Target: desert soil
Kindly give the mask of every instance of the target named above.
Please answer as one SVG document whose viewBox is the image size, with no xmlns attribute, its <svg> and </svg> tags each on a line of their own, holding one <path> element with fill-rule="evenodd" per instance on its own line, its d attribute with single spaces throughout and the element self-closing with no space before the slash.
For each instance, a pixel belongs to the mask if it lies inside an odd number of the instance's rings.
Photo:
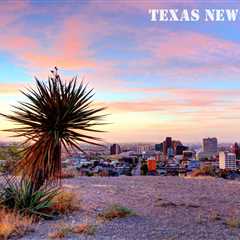
<svg viewBox="0 0 240 240">
<path fill-rule="evenodd" d="M 228 222 L 240 223 L 240 182 L 213 178 L 195 178 L 142 176 L 128 177 L 82 177 L 64 180 L 63 185 L 70 190 L 76 192 L 81 200 L 81 209 L 73 214 L 62 217 L 58 220 L 46 221 L 41 222 L 35 226 L 35 230 L 20 239 L 48 239 L 48 234 L 63 224 L 75 225 L 81 223 L 89 223 L 96 224 L 97 228 L 94 236 L 78 235 L 70 234 L 64 239 L 76 239 L 123 240 L 127 239 L 140 240 L 202 240 L 209 239 L 234 240 L 240 239 L 240 227 L 229 226 Z M 132 209 L 137 215 L 105 222 L 98 219 L 97 215 L 102 212 L 104 208 L 116 203 Z"/>
</svg>

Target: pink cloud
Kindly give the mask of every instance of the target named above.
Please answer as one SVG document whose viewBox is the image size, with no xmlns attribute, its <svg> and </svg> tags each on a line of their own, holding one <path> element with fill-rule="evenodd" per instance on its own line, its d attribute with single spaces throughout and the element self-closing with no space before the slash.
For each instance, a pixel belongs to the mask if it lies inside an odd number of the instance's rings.
<svg viewBox="0 0 240 240">
<path fill-rule="evenodd" d="M 194 112 L 212 111 L 213 113 L 225 111 L 225 108 L 232 109 L 232 107 L 238 105 L 240 100 L 240 90 L 217 90 L 195 89 L 183 89 L 145 88 L 129 88 L 124 91 L 142 93 L 143 99 L 139 100 L 129 101 L 117 101 L 107 102 L 103 104 L 110 107 L 108 108 L 115 112 L 156 112 L 169 112 L 173 113 L 184 112 L 188 112 L 194 115 Z M 164 95 L 158 97 L 155 95 L 151 97 L 152 92 L 155 94 L 160 93 Z M 221 110 L 218 110 L 220 106 Z"/>
<path fill-rule="evenodd" d="M 100 16 L 96 15 L 94 20 L 89 18 L 87 13 L 92 11 L 92 6 L 99 6 L 95 1 L 85 7 L 84 11 L 80 14 L 69 15 L 61 19 L 61 23 L 58 28 L 54 29 L 46 27 L 45 36 L 41 39 L 28 35 L 22 25 L 21 28 L 7 29 L 5 34 L 0 38 L 0 50 L 5 51 L 15 56 L 18 61 L 30 70 L 45 71 L 55 65 L 68 70 L 80 70 L 86 68 L 91 71 L 80 72 L 85 74 L 86 78 L 99 88 L 109 90 L 117 91 L 124 88 L 120 75 L 124 77 L 125 73 L 133 75 L 141 73 L 151 75 L 157 73 L 174 77 L 185 76 L 190 77 L 194 80 L 195 75 L 203 74 L 225 70 L 232 73 L 239 73 L 239 68 L 226 62 L 233 57 L 238 60 L 240 52 L 239 44 L 199 33 L 189 32 L 171 32 L 163 28 L 155 27 L 150 27 L 141 31 L 131 26 L 117 26 Z M 143 51 L 150 55 L 149 57 L 140 58 L 135 61 L 115 59 L 105 60 L 97 57 L 97 50 L 92 46 L 117 31 L 122 35 L 127 35 L 133 37 L 133 45 L 131 50 L 142 52 Z M 132 9 L 136 8 L 143 9 L 149 4 L 156 5 L 156 1 L 151 1 L 147 3 L 144 1 L 136 5 L 135 2 L 123 1 L 122 4 L 102 4 L 102 9 L 99 5 L 100 12 L 104 7 L 126 8 Z M 196 66 L 173 66 L 170 61 L 178 59 L 181 63 L 185 61 L 189 62 L 196 61 Z M 29 3 L 22 6 L 17 7 L 15 11 L 19 12 L 23 12 L 25 8 L 29 8 Z M 108 46 L 99 44 L 98 49 L 107 50 Z M 127 69 L 119 69 L 120 64 L 127 64 Z M 144 91 L 155 91 L 146 88 Z M 223 58 L 227 60 L 223 62 Z"/>
<path fill-rule="evenodd" d="M 8 34 L 10 35 L 5 35 L 1 36 L 0 41 L 0 49 L 3 51 L 10 52 L 14 53 L 15 51 L 20 54 L 22 52 L 31 51 L 39 47 L 37 41 L 36 41 L 32 38 L 22 35 L 12 34 Z"/>
<path fill-rule="evenodd" d="M 216 64 L 216 62 L 222 65 L 223 61 L 222 57 L 235 57 L 239 56 L 240 50 L 240 44 L 221 39 L 205 34 L 193 32 L 188 32 L 184 31 L 178 32 L 170 32 L 163 29 L 152 28 L 154 29 L 150 29 L 144 33 L 140 33 L 142 38 L 136 34 L 136 39 L 140 39 L 138 45 L 140 50 L 144 50 L 150 52 L 155 59 L 159 60 L 161 64 L 173 59 L 186 60 L 196 60 L 200 63 L 204 63 Z M 152 36 L 149 39 L 149 33 Z"/>
<path fill-rule="evenodd" d="M 15 95 L 19 93 L 21 92 L 19 90 L 21 89 L 22 90 L 27 86 L 24 84 L 14 84 L 0 83 L 0 95 L 11 94 Z"/>
</svg>

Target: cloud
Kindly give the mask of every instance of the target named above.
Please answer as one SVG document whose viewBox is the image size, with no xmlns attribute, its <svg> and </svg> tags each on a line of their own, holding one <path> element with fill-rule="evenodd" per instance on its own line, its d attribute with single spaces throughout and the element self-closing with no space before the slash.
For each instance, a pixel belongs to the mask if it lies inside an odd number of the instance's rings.
<svg viewBox="0 0 240 240">
<path fill-rule="evenodd" d="M 235 76 L 239 73 L 240 48 L 238 43 L 217 38 L 205 33 L 187 31 L 183 30 L 174 32 L 165 27 L 153 26 L 142 26 L 141 31 L 132 23 L 122 25 L 118 23 L 124 22 L 124 18 L 114 18 L 103 14 L 106 10 L 110 12 L 114 9 L 130 11 L 142 11 L 149 5 L 156 5 L 155 1 L 142 2 L 138 4 L 133 1 L 124 1 L 112 4 L 103 4 L 93 1 L 83 5 L 75 3 L 74 12 L 70 13 L 68 7 L 65 13 L 60 7 L 56 7 L 55 28 L 48 25 L 39 25 L 44 32 L 39 36 L 39 30 L 32 28 L 30 23 L 25 21 L 15 22 L 15 15 L 21 17 L 28 14 L 36 12 L 36 6 L 27 2 L 11 10 L 8 5 L 5 10 L 10 13 L 9 22 L 13 28 L 7 27 L 0 39 L 0 51 L 7 53 L 14 57 L 17 64 L 26 67 L 30 72 L 37 71 L 43 72 L 55 65 L 65 69 L 83 73 L 95 82 L 98 77 L 103 75 L 108 83 L 117 81 L 122 82 L 126 81 L 126 75 L 134 79 L 136 75 L 161 76 L 170 78 L 179 83 L 185 76 L 188 81 L 199 81 L 198 77 L 208 74 L 217 74 L 221 71 L 221 75 L 231 73 Z M 126 42 L 121 42 L 116 46 L 112 46 L 114 40 L 108 42 L 108 39 L 116 39 L 120 36 L 126 36 Z M 37 15 L 39 19 L 51 12 L 43 5 Z M 92 19 L 89 14 L 93 12 L 93 8 L 99 9 Z M 120 58 L 121 50 L 127 55 L 124 59 Z M 136 55 L 136 59 L 128 58 L 128 54 Z M 167 2 L 157 2 L 158 6 Z M 26 29 L 31 26 L 31 33 Z M 173 5 L 180 4 L 176 0 Z M 193 4 L 193 2 L 186 1 L 187 4 Z M 106 53 L 111 57 L 105 57 Z"/>
<path fill-rule="evenodd" d="M 169 29 L 156 27 L 149 27 L 141 31 L 133 31 L 132 35 L 135 42 L 134 48 L 144 56 L 133 62 L 129 62 L 128 70 L 133 74 L 143 75 L 162 76 L 170 78 L 174 81 L 182 81 L 182 78 L 187 78 L 187 81 L 196 81 L 196 78 L 203 78 L 207 76 L 221 76 L 227 74 L 231 76 L 232 79 L 235 75 L 236 78 L 239 73 L 240 65 L 239 66 L 240 56 L 240 43 L 212 36 L 208 33 L 204 33 L 189 31 L 183 29 L 176 31 L 170 31 Z"/>
<path fill-rule="evenodd" d="M 215 90 L 197 89 L 154 89 L 153 93 L 162 93 L 159 95 L 152 95 L 151 89 L 141 89 L 128 90 L 132 92 L 138 91 L 142 93 L 141 99 L 128 101 L 111 101 L 101 102 L 100 104 L 108 107 L 109 112 L 113 114 L 119 114 L 134 113 L 132 114 L 145 113 L 150 118 L 157 114 L 168 117 L 174 117 L 178 125 L 180 121 L 185 121 L 189 122 L 194 121 L 206 121 L 209 123 L 218 120 L 218 121 L 227 116 L 229 120 L 233 115 L 236 120 L 236 113 L 239 109 L 240 97 L 240 90 L 231 89 L 229 90 L 221 90 L 213 89 Z"/>
<path fill-rule="evenodd" d="M 31 75 L 35 74 L 45 78 L 49 69 L 56 65 L 68 75 L 80 74 L 80 79 L 83 75 L 89 83 L 104 96 L 112 95 L 112 100 L 102 97 L 99 103 L 109 106 L 110 117 L 109 122 L 114 122 L 112 129 L 112 140 L 114 135 L 124 140 L 131 135 L 133 139 L 136 134 L 149 140 L 153 135 L 156 140 L 158 131 L 167 134 L 189 132 L 189 139 L 211 127 L 212 134 L 216 134 L 218 130 L 212 130 L 215 126 L 228 127 L 224 122 L 237 121 L 239 115 L 240 89 L 234 89 L 223 90 L 217 89 L 197 89 L 198 84 L 202 81 L 209 81 L 217 87 L 222 79 L 231 82 L 239 76 L 240 62 L 240 47 L 239 43 L 215 36 L 211 33 L 190 30 L 182 27 L 177 30 L 166 25 L 150 25 L 148 21 L 147 9 L 151 7 L 170 7 L 183 2 L 149 1 L 124 1 L 108 4 L 103 4 L 99 1 L 91 1 L 79 5 L 77 1 L 63 7 L 52 5 L 48 8 L 46 4 L 38 5 L 32 2 L 20 1 L 13 5 L 10 1 L 6 5 L 2 3 L 0 11 L 0 52 L 11 57 L 13 67 L 22 67 Z M 0 84 L 0 96 L 16 95 L 19 89 L 25 89 L 21 84 L 5 84 Z M 186 1 L 187 4 L 195 5 L 193 1 Z M 230 132 L 234 133 L 231 126 Z"/>
<path fill-rule="evenodd" d="M 29 1 L 13 1 L 15 2 L 8 0 L 10 1 L 7 1 L 1 2 L 0 13 L 0 29 L 7 27 L 9 27 L 10 24 L 15 22 L 26 14 L 26 12 L 30 10 L 31 8 Z"/>
<path fill-rule="evenodd" d="M 4 83 L 0 83 L 0 96 L 7 95 L 15 95 L 21 92 L 18 90 L 23 89 L 27 86 L 24 84 L 12 84 Z"/>
</svg>

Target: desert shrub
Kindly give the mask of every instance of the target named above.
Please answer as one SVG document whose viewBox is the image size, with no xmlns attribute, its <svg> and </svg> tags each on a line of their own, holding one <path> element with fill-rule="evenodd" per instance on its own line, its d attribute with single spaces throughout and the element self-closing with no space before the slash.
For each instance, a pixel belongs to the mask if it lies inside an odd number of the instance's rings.
<svg viewBox="0 0 240 240">
<path fill-rule="evenodd" d="M 65 231 L 63 230 L 59 230 L 52 232 L 48 234 L 48 238 L 51 239 L 60 239 L 65 237 L 66 235 Z"/>
<path fill-rule="evenodd" d="M 0 171 L 4 173 L 12 173 L 14 171 L 16 164 L 16 160 L 8 159 L 7 161 L 6 159 L 4 163 L 0 165 Z"/>
<path fill-rule="evenodd" d="M 96 232 L 96 225 L 94 225 L 86 223 L 82 223 L 82 224 L 75 225 L 72 229 L 72 232 L 75 233 L 79 234 L 94 235 Z"/>
<path fill-rule="evenodd" d="M 211 212 L 209 216 L 209 219 L 212 221 L 220 221 L 222 219 L 220 213 L 213 211 L 215 212 Z"/>
<path fill-rule="evenodd" d="M 225 223 L 229 228 L 239 228 L 240 226 L 240 219 L 236 217 L 230 217 L 232 218 L 228 218 Z"/>
<path fill-rule="evenodd" d="M 75 193 L 68 191 L 59 191 L 59 193 L 55 196 L 54 197 L 52 202 L 53 202 L 51 209 L 56 212 L 59 213 L 66 214 L 64 213 L 69 213 L 80 208 L 80 204 L 77 197 Z"/>
<path fill-rule="evenodd" d="M 94 225 L 86 223 L 77 224 L 73 226 L 66 224 L 62 223 L 57 226 L 57 230 L 48 234 L 48 237 L 51 239 L 56 239 L 68 237 L 71 234 L 79 234 L 90 235 L 94 235 L 96 232 L 96 225 Z"/>
<path fill-rule="evenodd" d="M 92 172 L 86 172 L 86 176 L 91 177 L 94 175 Z"/>
<path fill-rule="evenodd" d="M 21 159 L 23 155 L 22 151 L 22 147 L 21 147 L 17 145 L 9 145 L 11 146 L 6 146 L 0 147 L 0 158 L 1 160 L 5 160 L 5 162 L 0 165 L 0 171 L 6 173 L 12 173 L 15 169 L 16 165 L 20 159 Z"/>
<path fill-rule="evenodd" d="M 52 200 L 60 191 L 56 188 L 49 188 L 43 187 L 38 190 L 34 191 L 33 186 L 31 182 L 25 180 L 19 181 L 15 178 L 9 178 L 11 179 L 6 178 L 6 183 L 0 191 L 0 204 L 9 209 L 14 210 L 18 212 L 23 215 L 31 215 L 37 217 L 48 218 L 52 218 L 51 209 L 53 203 Z"/>
<path fill-rule="evenodd" d="M 193 171 L 192 174 L 193 177 L 202 176 L 216 176 L 216 173 L 214 167 L 207 165 L 205 166 L 204 166 L 200 168 Z"/>
<path fill-rule="evenodd" d="M 233 172 L 231 170 L 227 169 L 220 169 L 218 175 L 219 177 L 224 178 L 228 178 L 228 176 Z"/>
<path fill-rule="evenodd" d="M 69 235 L 72 231 L 72 230 L 71 226 L 63 223 L 61 223 L 57 226 L 57 230 L 48 234 L 48 237 L 51 239 L 59 239 L 64 238 Z"/>
<path fill-rule="evenodd" d="M 134 215 L 136 214 L 130 209 L 126 207 L 122 206 L 118 204 L 114 204 L 104 210 L 103 212 L 99 214 L 99 218 L 100 217 L 106 220 L 111 220 L 115 218 L 122 218 Z"/>
<path fill-rule="evenodd" d="M 32 225 L 32 218 L 30 218 L 26 216 L 20 216 L 19 214 L 12 212 L 6 211 L 8 210 L 1 209 L 0 212 L 0 239 L 7 239 L 14 236 L 14 237 L 18 237 L 22 236 L 27 232 L 32 230 L 31 223 Z"/>
<path fill-rule="evenodd" d="M 199 224 L 203 224 L 204 222 L 204 215 L 203 214 L 199 212 L 196 217 L 196 222 Z"/>
</svg>

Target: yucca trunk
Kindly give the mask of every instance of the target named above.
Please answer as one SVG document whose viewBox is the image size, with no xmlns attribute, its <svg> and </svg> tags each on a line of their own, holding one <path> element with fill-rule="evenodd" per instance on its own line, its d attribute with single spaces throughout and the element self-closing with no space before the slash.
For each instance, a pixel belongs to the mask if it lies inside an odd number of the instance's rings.
<svg viewBox="0 0 240 240">
<path fill-rule="evenodd" d="M 61 145 L 60 141 L 55 142 L 51 137 L 47 137 L 49 138 L 39 140 L 32 145 L 27 148 L 23 158 L 20 162 L 18 166 L 17 171 L 21 173 L 24 179 L 29 179 L 32 183 L 35 191 L 37 190 L 47 182 L 55 180 L 58 181 L 61 177 Z M 31 169 L 31 171 L 28 170 Z"/>
</svg>

